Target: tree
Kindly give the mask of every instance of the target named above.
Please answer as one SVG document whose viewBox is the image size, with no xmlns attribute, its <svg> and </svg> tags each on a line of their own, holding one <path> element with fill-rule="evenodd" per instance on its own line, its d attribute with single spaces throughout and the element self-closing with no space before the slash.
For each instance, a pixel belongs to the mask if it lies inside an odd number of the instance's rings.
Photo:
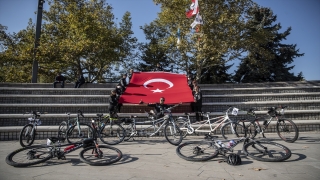
<svg viewBox="0 0 320 180">
<path fill-rule="evenodd" d="M 34 37 L 34 25 L 30 18 L 27 28 L 16 33 L 11 34 L 4 32 L 8 29 L 2 25 L 0 27 L 0 40 L 1 44 L 0 61 L 1 66 L 0 67 L 0 77 L 1 82 L 31 82 L 32 61 L 33 57 Z"/>
<path fill-rule="evenodd" d="M 247 55 L 247 56 L 242 59 L 238 69 L 233 77 L 235 82 L 242 82 L 246 83 L 251 82 L 263 82 L 286 81 L 292 81 L 303 80 L 302 73 L 297 76 L 290 72 L 295 66 L 287 66 L 293 62 L 294 58 L 305 55 L 298 53 L 300 51 L 296 49 L 296 45 L 290 44 L 284 44 L 280 42 L 285 40 L 290 33 L 291 27 L 282 33 L 278 32 L 281 28 L 281 23 L 275 24 L 277 16 L 273 14 L 272 9 L 255 6 L 250 11 L 247 23 L 246 31 L 243 35 L 244 42 L 243 46 Z"/>
<path fill-rule="evenodd" d="M 140 28 L 144 31 L 146 38 L 148 42 L 140 44 L 141 61 L 139 64 L 138 70 L 141 71 L 152 71 L 155 67 L 158 62 L 162 67 L 163 67 L 165 71 L 171 71 L 171 67 L 170 64 L 171 60 L 168 56 L 169 52 L 168 49 L 165 44 L 162 43 L 162 39 L 164 39 L 167 35 L 166 31 L 164 27 L 158 25 L 156 21 L 150 23 L 150 25 L 146 25 Z"/>
<path fill-rule="evenodd" d="M 40 39 L 40 45 L 37 49 L 37 59 L 39 63 L 39 76 L 40 82 L 52 82 L 58 71 L 63 73 L 69 81 L 75 81 L 79 74 L 84 74 L 89 82 L 104 82 L 106 77 L 114 67 L 119 65 L 126 66 L 134 61 L 132 58 L 135 54 L 136 43 L 137 39 L 133 36 L 130 13 L 125 13 L 122 20 L 119 24 L 119 28 L 114 22 L 114 17 L 111 6 L 107 4 L 105 0 L 48 0 L 49 10 L 43 12 L 43 20 L 42 31 Z M 31 70 L 35 30 L 34 25 L 31 20 L 27 29 L 11 36 L 15 46 L 9 46 L 9 40 L 7 40 L 3 51 L 1 55 L 1 62 L 7 65 L 4 70 L 3 74 L 15 74 L 14 78 L 6 78 L 2 81 L 11 82 L 30 82 L 31 78 Z"/>
<path fill-rule="evenodd" d="M 197 73 L 197 80 L 201 80 L 206 76 L 210 77 L 210 68 L 228 66 L 224 65 L 240 56 L 242 31 L 245 27 L 245 16 L 248 10 L 253 4 L 251 0 L 227 0 L 223 1 L 219 0 L 199 1 L 200 11 L 204 24 L 200 26 L 198 26 L 196 31 L 191 28 L 190 25 L 194 20 L 195 18 L 187 19 L 185 15 L 186 8 L 190 6 L 192 0 L 174 0 L 170 1 L 164 0 L 154 0 L 154 2 L 161 4 L 161 12 L 159 13 L 158 20 L 159 24 L 166 28 L 166 33 L 172 35 L 166 37 L 164 40 L 167 46 L 173 45 L 178 46 L 178 49 L 172 49 L 172 51 L 179 51 L 179 59 L 176 59 L 176 63 L 182 63 L 183 65 L 182 69 L 186 70 L 192 67 Z M 177 39 L 175 35 L 178 29 L 180 29 L 181 43 L 176 45 Z M 216 82 L 223 82 L 217 78 L 230 76 L 227 74 L 224 76 L 217 77 Z M 203 74 L 201 73 L 209 73 L 209 75 Z"/>
</svg>

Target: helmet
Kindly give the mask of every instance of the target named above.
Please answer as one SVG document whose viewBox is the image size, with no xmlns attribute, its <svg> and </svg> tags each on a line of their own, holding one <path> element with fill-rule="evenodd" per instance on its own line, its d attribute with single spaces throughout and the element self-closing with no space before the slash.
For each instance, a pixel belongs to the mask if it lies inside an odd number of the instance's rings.
<svg viewBox="0 0 320 180">
<path fill-rule="evenodd" d="M 241 162 L 241 157 L 237 154 L 231 153 L 233 154 L 230 154 L 227 158 L 227 163 L 230 165 L 235 165 L 233 166 L 238 165 L 239 165 L 243 162 Z"/>
</svg>

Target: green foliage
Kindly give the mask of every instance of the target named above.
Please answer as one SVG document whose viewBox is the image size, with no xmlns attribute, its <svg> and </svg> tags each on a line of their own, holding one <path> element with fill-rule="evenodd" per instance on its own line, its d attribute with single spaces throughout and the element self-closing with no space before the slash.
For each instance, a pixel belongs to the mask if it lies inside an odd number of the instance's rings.
<svg viewBox="0 0 320 180">
<path fill-rule="evenodd" d="M 47 2 L 50 7 L 49 11 L 43 11 L 43 22 L 40 40 L 40 45 L 37 50 L 37 54 L 36 58 L 39 63 L 39 78 L 41 82 L 52 82 L 57 73 L 60 72 L 66 76 L 69 81 L 74 82 L 79 74 L 83 74 L 91 82 L 103 82 L 114 66 L 129 66 L 133 64 L 137 39 L 133 36 L 130 13 L 125 13 L 118 27 L 114 22 L 114 16 L 112 12 L 112 7 L 103 0 L 48 0 Z M 26 30 L 22 30 L 16 34 L 6 36 L 5 43 L 1 44 L 4 50 L 1 54 L 1 63 L 5 65 L 2 69 L 5 77 L 1 75 L 1 80 L 7 82 L 30 82 L 31 78 L 31 69 L 33 58 L 34 37 L 35 29 L 31 20 Z M 10 38 L 14 42 L 9 46 Z"/>
<path fill-rule="evenodd" d="M 244 43 L 243 48 L 247 54 L 247 56 L 243 58 L 234 76 L 234 81 L 239 82 L 261 82 L 284 81 L 292 81 L 303 80 L 302 73 L 297 76 L 290 72 L 295 66 L 287 66 L 292 63 L 294 58 L 302 56 L 305 54 L 298 54 L 299 50 L 296 50 L 296 45 L 289 45 L 280 43 L 290 34 L 291 28 L 289 27 L 285 32 L 281 33 L 277 32 L 281 29 L 281 24 L 273 24 L 276 20 L 276 16 L 272 14 L 272 9 L 255 6 L 250 11 L 247 23 L 246 31 L 243 34 Z"/>
<path fill-rule="evenodd" d="M 191 0 L 174 0 L 170 1 L 164 0 L 154 0 L 155 3 L 161 4 L 161 11 L 158 16 L 159 25 L 164 27 L 170 36 L 167 36 L 162 40 L 174 55 L 179 54 L 175 60 L 175 64 L 180 65 L 180 69 L 185 71 L 191 67 L 197 72 L 197 80 L 204 80 L 200 77 L 211 77 L 212 73 L 208 70 L 217 67 L 227 67 L 225 64 L 239 57 L 241 48 L 241 34 L 245 26 L 245 16 L 248 9 L 254 4 L 249 0 L 227 0 L 223 1 L 219 0 L 199 1 L 200 13 L 203 19 L 204 23 L 200 28 L 199 33 L 189 27 L 196 17 L 194 17 L 187 19 L 185 15 L 186 9 L 188 9 L 191 3 Z M 223 76 L 216 77 L 215 82 L 221 82 L 225 80 L 224 78 L 231 76 L 221 69 L 220 73 L 225 72 Z M 177 39 L 175 35 L 179 28 L 181 32 L 181 44 L 176 44 Z M 172 48 L 174 44 L 178 48 Z M 201 73 L 209 73 L 207 75 Z"/>
<path fill-rule="evenodd" d="M 140 62 L 138 68 L 136 68 L 140 71 L 151 71 L 155 68 L 157 63 L 158 63 L 163 67 L 165 71 L 169 71 L 172 69 L 169 65 L 171 61 L 171 59 L 166 55 L 170 53 L 169 52 L 168 49 L 165 44 L 162 43 L 162 39 L 163 39 L 167 36 L 166 29 L 162 26 L 158 25 L 156 21 L 149 24 L 151 25 L 144 25 L 146 26 L 140 28 L 145 32 L 147 43 L 142 43 L 140 46 L 141 55 L 140 57 L 142 62 Z"/>
</svg>

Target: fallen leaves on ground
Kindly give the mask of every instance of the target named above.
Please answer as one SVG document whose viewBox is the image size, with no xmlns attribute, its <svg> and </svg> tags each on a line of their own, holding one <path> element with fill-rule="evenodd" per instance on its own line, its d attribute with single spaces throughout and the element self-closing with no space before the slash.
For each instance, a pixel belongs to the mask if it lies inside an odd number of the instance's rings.
<svg viewBox="0 0 320 180">
<path fill-rule="evenodd" d="M 251 169 L 257 171 L 266 170 L 268 169 L 262 168 L 251 168 Z"/>
</svg>

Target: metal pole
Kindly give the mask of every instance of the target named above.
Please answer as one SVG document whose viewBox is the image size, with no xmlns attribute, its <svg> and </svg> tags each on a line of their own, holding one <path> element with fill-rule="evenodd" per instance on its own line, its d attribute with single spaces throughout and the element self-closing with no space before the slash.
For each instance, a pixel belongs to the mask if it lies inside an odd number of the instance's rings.
<svg viewBox="0 0 320 180">
<path fill-rule="evenodd" d="M 38 0 L 38 9 L 37 16 L 36 33 L 35 37 L 34 52 L 32 72 L 32 83 L 37 83 L 38 65 L 38 61 L 36 59 L 36 55 L 37 49 L 39 45 L 39 41 L 41 33 L 42 16 L 43 6 L 44 0 Z"/>
</svg>

